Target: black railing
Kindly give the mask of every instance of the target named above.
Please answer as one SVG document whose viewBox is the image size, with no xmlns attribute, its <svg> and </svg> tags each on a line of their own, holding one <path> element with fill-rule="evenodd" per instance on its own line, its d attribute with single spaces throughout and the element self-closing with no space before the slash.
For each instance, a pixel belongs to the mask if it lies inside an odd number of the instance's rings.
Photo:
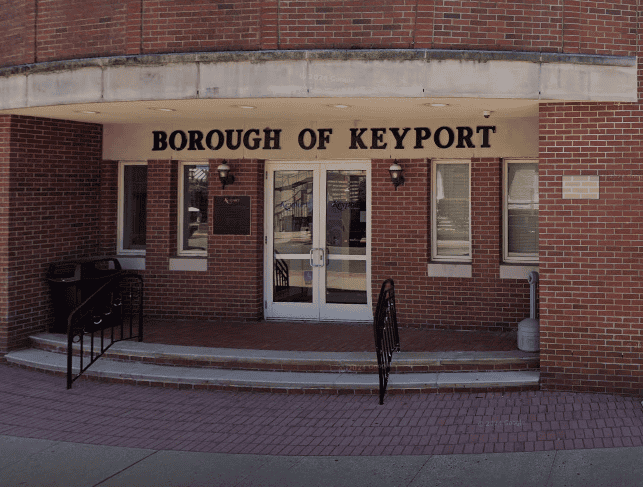
<svg viewBox="0 0 643 487">
<path fill-rule="evenodd" d="M 140 342 L 143 338 L 143 279 L 136 274 L 125 272 L 119 272 L 112 277 L 74 310 L 69 315 L 67 325 L 67 389 L 72 388 L 72 383 L 115 343 L 123 340 L 136 339 Z M 77 375 L 72 371 L 73 343 L 79 343 L 80 364 Z M 87 335 L 89 339 L 89 350 L 85 350 L 84 339 Z M 95 338 L 100 338 L 100 343 L 95 345 Z"/>
<path fill-rule="evenodd" d="M 379 402 L 382 406 L 389 378 L 392 355 L 394 351 L 400 351 L 400 345 L 395 303 L 394 281 L 391 279 L 386 279 L 382 285 L 378 300 L 374 318 L 374 331 L 375 345 L 378 363 L 379 385 Z"/>
<path fill-rule="evenodd" d="M 284 260 L 276 258 L 276 255 L 279 253 L 275 252 L 275 262 L 274 285 L 274 293 L 277 295 L 284 291 L 289 289 L 289 269 L 287 264 Z"/>
</svg>

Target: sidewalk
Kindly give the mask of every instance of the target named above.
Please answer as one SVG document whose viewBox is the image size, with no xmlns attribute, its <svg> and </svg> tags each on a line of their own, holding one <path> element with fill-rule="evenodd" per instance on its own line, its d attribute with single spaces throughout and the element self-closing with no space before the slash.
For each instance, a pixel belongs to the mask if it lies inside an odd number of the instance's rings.
<svg viewBox="0 0 643 487">
<path fill-rule="evenodd" d="M 0 486 L 123 487 L 160 487 L 171 486 L 210 487 L 265 486 L 345 487 L 440 486 L 450 487 L 503 486 L 538 487 L 560 486 L 575 487 L 607 486 L 611 487 L 640 486 L 643 482 L 643 447 L 564 451 L 457 455 L 365 457 L 322 457 L 243 455 L 138 449 L 0 436 Z"/>
<path fill-rule="evenodd" d="M 436 394 L 387 396 L 382 407 L 375 396 L 292 395 L 173 390 L 79 381 L 67 392 L 62 378 L 0 364 L 0 485 L 163 485 L 587 485 L 643 485 L 643 414 L 640 399 L 606 395 L 536 392 L 501 394 Z"/>
</svg>

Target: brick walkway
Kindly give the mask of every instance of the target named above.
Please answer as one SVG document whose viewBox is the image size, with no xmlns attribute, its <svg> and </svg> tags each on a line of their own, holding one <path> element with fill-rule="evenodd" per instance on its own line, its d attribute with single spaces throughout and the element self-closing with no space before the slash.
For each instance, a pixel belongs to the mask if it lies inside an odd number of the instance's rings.
<svg viewBox="0 0 643 487">
<path fill-rule="evenodd" d="M 147 320 L 144 331 L 144 342 L 180 345 L 229 348 L 242 348 L 268 350 L 367 352 L 374 351 L 373 326 L 348 324 L 252 322 L 244 323 Z M 468 332 L 399 328 L 401 350 L 409 352 L 458 351 L 500 351 L 517 350 L 517 332 Z"/>
<path fill-rule="evenodd" d="M 639 399 L 606 395 L 536 392 L 501 394 L 433 394 L 388 396 L 380 407 L 375 396 L 282 395 L 174 390 L 80 381 L 69 392 L 65 388 L 64 379 L 0 364 L 0 434 L 82 443 L 168 450 L 278 455 L 418 455 L 606 448 L 643 445 L 643 413 Z"/>
</svg>

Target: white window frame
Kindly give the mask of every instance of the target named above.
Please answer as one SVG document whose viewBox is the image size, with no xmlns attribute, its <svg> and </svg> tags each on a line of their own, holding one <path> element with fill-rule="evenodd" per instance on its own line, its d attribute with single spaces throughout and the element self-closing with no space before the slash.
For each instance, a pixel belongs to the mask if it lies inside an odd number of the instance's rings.
<svg viewBox="0 0 643 487">
<path fill-rule="evenodd" d="M 124 220 L 124 180 L 125 166 L 132 166 L 141 165 L 146 166 L 149 164 L 145 161 L 119 161 L 118 166 L 118 189 L 117 212 L 117 253 L 120 255 L 145 255 L 147 251 L 138 249 L 125 249 L 123 244 Z"/>
<path fill-rule="evenodd" d="M 471 173 L 471 159 L 452 159 L 444 160 L 436 159 L 431 161 L 432 165 L 431 169 L 431 261 L 468 263 L 472 261 L 472 230 L 471 219 L 471 190 L 472 186 Z M 469 207 L 469 249 L 468 256 L 441 256 L 437 255 L 437 202 L 436 198 L 437 194 L 437 164 L 467 164 L 469 175 L 469 193 L 468 197 Z"/>
<path fill-rule="evenodd" d="M 184 172 L 185 166 L 206 166 L 210 167 L 209 161 L 181 161 L 179 165 L 178 184 L 178 189 L 177 194 L 178 198 L 178 202 L 177 206 L 178 210 L 178 215 L 177 220 L 178 224 L 177 247 L 177 255 L 182 256 L 190 256 L 207 257 L 207 251 L 197 250 L 183 250 L 183 237 L 184 223 L 183 219 L 184 211 Z M 208 185 L 211 172 L 209 169 L 208 174 Z M 208 204 L 210 199 L 210 195 L 208 195 Z"/>
<path fill-rule="evenodd" d="M 538 264 L 539 260 L 538 254 L 520 254 L 514 253 L 510 256 L 508 249 L 508 171 L 508 165 L 514 163 L 514 164 L 527 163 L 532 164 L 539 163 L 538 159 L 509 158 L 511 159 L 503 159 L 503 233 L 503 261 L 509 263 Z"/>
</svg>

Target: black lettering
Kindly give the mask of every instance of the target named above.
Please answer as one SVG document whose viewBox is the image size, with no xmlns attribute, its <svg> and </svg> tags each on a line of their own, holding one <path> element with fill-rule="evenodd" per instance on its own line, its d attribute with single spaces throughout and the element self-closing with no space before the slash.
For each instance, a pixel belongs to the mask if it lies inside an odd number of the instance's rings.
<svg viewBox="0 0 643 487">
<path fill-rule="evenodd" d="M 454 133 L 452 129 L 448 127 L 441 127 L 436 130 L 434 137 L 434 143 L 440 148 L 449 148 L 454 142 Z M 447 144 L 441 144 L 440 136 L 443 131 L 446 131 L 448 134 L 448 140 Z"/>
<path fill-rule="evenodd" d="M 217 150 L 221 149 L 224 143 L 224 135 L 220 130 L 214 129 L 209 132 L 206 136 L 205 142 L 207 147 L 211 150 Z M 215 134 L 217 135 L 218 139 L 217 145 L 215 146 L 212 145 L 212 139 Z"/>
<path fill-rule="evenodd" d="M 464 142 L 467 148 L 473 148 L 476 146 L 472 143 L 471 138 L 473 134 L 473 131 L 471 127 L 457 127 L 458 135 L 458 141 L 457 148 L 465 148 Z"/>
<path fill-rule="evenodd" d="M 316 145 L 317 141 L 317 137 L 314 130 L 308 128 L 304 129 L 299 133 L 298 140 L 300 147 L 305 150 L 310 150 Z M 306 133 L 310 134 L 311 139 L 310 144 L 306 145 L 304 139 Z"/>
<path fill-rule="evenodd" d="M 423 149 L 424 147 L 423 145 L 423 141 L 429 139 L 431 135 L 431 131 L 426 127 L 417 127 L 415 128 L 416 134 L 416 144 L 414 148 L 419 149 Z"/>
<path fill-rule="evenodd" d="M 167 135 L 165 131 L 153 131 L 153 146 L 152 151 L 162 151 L 167 149 Z"/>
<path fill-rule="evenodd" d="M 280 148 L 280 135 L 281 129 L 272 130 L 268 128 L 263 129 L 264 135 L 264 144 L 263 149 L 266 150 L 274 149 L 279 150 Z M 269 147 L 272 141 L 274 143 L 273 147 Z"/>
<path fill-rule="evenodd" d="M 237 135 L 237 140 L 235 145 L 232 140 L 233 132 L 235 132 L 235 129 L 229 129 L 225 130 L 226 136 L 226 146 L 231 150 L 236 150 L 240 147 L 242 139 L 241 135 L 244 129 L 236 129 Z"/>
<path fill-rule="evenodd" d="M 372 136 L 372 142 L 371 149 L 384 149 L 387 147 L 387 143 L 380 144 L 383 142 L 383 137 L 386 132 L 386 128 L 371 128 Z"/>
<path fill-rule="evenodd" d="M 367 148 L 365 144 L 361 138 L 367 130 L 367 128 L 350 128 L 351 136 L 351 144 L 349 149 L 365 149 Z M 359 130 L 359 133 L 356 132 Z"/>
<path fill-rule="evenodd" d="M 490 129 L 493 133 L 496 133 L 496 126 L 477 126 L 476 131 L 476 133 L 479 133 L 482 129 L 483 135 L 483 139 L 482 144 L 480 147 L 484 148 L 488 148 L 490 147 L 489 140 L 489 133 Z"/>
<path fill-rule="evenodd" d="M 243 141 L 244 147 L 249 150 L 254 150 L 258 149 L 261 142 L 261 138 L 259 136 L 259 129 L 250 129 L 244 134 Z M 256 135 L 252 140 L 252 146 L 249 140 L 252 133 Z"/>
<path fill-rule="evenodd" d="M 325 143 L 329 143 L 330 135 L 331 133 L 332 135 L 332 129 L 318 129 L 319 137 L 319 144 L 318 149 L 321 150 L 325 150 L 326 148 Z"/>
<path fill-rule="evenodd" d="M 176 130 L 170 134 L 169 140 L 169 144 L 171 149 L 177 151 L 181 151 L 186 147 L 188 140 L 185 132 L 180 130 Z M 176 135 L 180 135 L 181 140 L 179 145 L 176 144 Z"/>
<path fill-rule="evenodd" d="M 195 150 L 205 150 L 202 143 L 203 139 L 203 132 L 196 130 L 188 130 L 189 140 L 189 145 L 188 150 L 192 151 Z"/>
<path fill-rule="evenodd" d="M 404 149 L 403 142 L 404 139 L 407 134 L 410 130 L 410 128 L 404 128 L 403 131 L 402 135 L 400 136 L 399 132 L 399 128 L 390 128 L 390 130 L 393 134 L 395 138 L 396 142 L 395 150 L 396 149 Z"/>
</svg>

